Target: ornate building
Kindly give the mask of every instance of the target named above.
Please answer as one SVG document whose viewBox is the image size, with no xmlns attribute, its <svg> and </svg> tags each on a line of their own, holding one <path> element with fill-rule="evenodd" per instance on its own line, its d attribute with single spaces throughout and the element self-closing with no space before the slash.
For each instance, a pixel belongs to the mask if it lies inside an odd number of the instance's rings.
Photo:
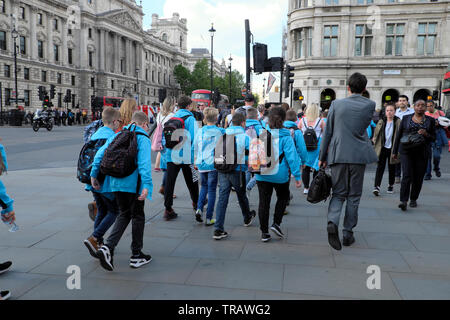
<svg viewBox="0 0 450 320">
<path fill-rule="evenodd" d="M 158 101 L 158 89 L 167 89 L 167 95 L 178 96 L 178 85 L 173 76 L 173 69 L 178 63 L 190 67 L 189 60 L 191 56 L 187 51 L 187 21 L 175 13 L 168 19 L 161 19 L 156 15 L 152 15 L 152 25 L 150 30 L 143 30 L 143 9 L 133 0 L 0 0 L 0 80 L 2 84 L 2 95 L 3 107 L 14 107 L 13 93 L 15 89 L 14 78 L 14 42 L 13 35 L 16 34 L 19 97 L 25 99 L 24 107 L 35 109 L 41 106 L 38 95 L 38 86 L 45 85 L 48 91 L 51 84 L 56 85 L 56 96 L 52 103 L 56 106 L 65 106 L 63 98 L 70 89 L 72 101 L 68 107 L 79 106 L 83 108 L 89 108 L 91 96 L 121 97 L 129 95 L 138 97 L 141 104 L 150 104 Z M 11 15 L 15 14 L 15 22 Z"/>
<path fill-rule="evenodd" d="M 346 80 L 353 72 L 360 72 L 366 75 L 368 79 L 367 95 L 379 105 L 386 101 L 397 100 L 400 94 L 406 94 L 412 101 L 432 95 L 433 91 L 439 89 L 450 60 L 450 1 L 388 0 L 289 0 L 289 6 L 286 57 L 289 64 L 295 67 L 295 79 L 294 88 L 305 97 L 305 103 L 319 102 L 323 108 L 327 108 L 333 99 L 347 97 Z"/>
</svg>

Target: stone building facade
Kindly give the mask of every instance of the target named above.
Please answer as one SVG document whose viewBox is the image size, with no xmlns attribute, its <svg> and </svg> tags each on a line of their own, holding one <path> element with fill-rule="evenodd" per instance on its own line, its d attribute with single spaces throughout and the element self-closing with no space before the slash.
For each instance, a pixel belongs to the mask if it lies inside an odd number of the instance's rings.
<svg viewBox="0 0 450 320">
<path fill-rule="evenodd" d="M 72 101 L 68 107 L 90 108 L 91 96 L 123 97 L 128 96 L 138 97 L 140 104 L 150 104 L 158 101 L 159 89 L 167 89 L 168 96 L 177 96 L 179 87 L 173 76 L 173 69 L 178 63 L 188 67 L 190 55 L 187 51 L 187 20 L 181 18 L 177 12 L 170 19 L 162 19 L 153 14 L 151 30 L 143 30 L 143 8 L 133 0 L 0 0 L 0 80 L 2 84 L 2 95 L 3 107 L 10 108 L 15 107 L 15 102 L 12 98 L 15 89 L 14 78 L 14 41 L 12 36 L 15 24 L 17 52 L 19 98 L 24 98 L 26 102 L 18 104 L 34 110 L 42 106 L 38 96 L 38 87 L 42 85 L 49 89 L 51 84 L 56 85 L 56 96 L 52 101 L 55 106 L 65 106 L 63 99 L 71 89 Z M 11 18 L 11 14 L 16 15 L 16 22 Z"/>
<path fill-rule="evenodd" d="M 439 89 L 450 60 L 450 1 L 389 0 L 289 0 L 289 6 L 286 55 L 287 63 L 295 67 L 295 76 L 294 89 L 303 95 L 306 103 L 320 103 L 323 109 L 328 108 L 332 100 L 347 97 L 346 80 L 353 72 L 360 72 L 366 75 L 368 79 L 367 95 L 380 106 L 386 101 L 397 100 L 399 95 L 406 94 L 412 101 L 432 95 L 433 91 Z"/>
</svg>

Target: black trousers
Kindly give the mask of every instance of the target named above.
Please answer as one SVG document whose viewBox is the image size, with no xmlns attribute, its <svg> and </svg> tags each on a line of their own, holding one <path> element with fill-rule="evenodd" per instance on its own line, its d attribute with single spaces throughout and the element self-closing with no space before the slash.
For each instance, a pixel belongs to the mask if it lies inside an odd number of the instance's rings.
<svg viewBox="0 0 450 320">
<path fill-rule="evenodd" d="M 284 213 L 286 208 L 289 201 L 290 192 L 289 187 L 290 186 L 289 182 L 282 184 L 267 182 L 257 181 L 258 188 L 259 192 L 259 208 L 258 212 L 260 224 L 260 230 L 264 233 L 268 233 L 269 225 L 270 206 L 273 190 L 276 192 L 277 200 L 275 207 L 274 222 L 276 224 L 281 225 Z"/>
<path fill-rule="evenodd" d="M 165 200 L 164 204 L 167 211 L 172 210 L 173 202 L 173 195 L 176 182 L 179 171 L 182 170 L 186 185 L 190 193 L 190 196 L 193 203 L 194 209 L 196 209 L 198 201 L 199 195 L 199 188 L 198 181 L 194 183 L 191 168 L 189 164 L 181 164 L 177 165 L 172 162 L 167 162 L 167 179 L 164 188 L 164 196 Z"/>
<path fill-rule="evenodd" d="M 119 214 L 108 238 L 106 244 L 110 249 L 113 252 L 130 222 L 132 220 L 132 241 L 131 248 L 133 255 L 139 255 L 139 254 L 143 247 L 143 240 L 145 224 L 145 216 L 144 209 L 145 201 L 138 200 L 139 195 L 130 193 L 116 192 L 115 194 L 118 207 L 119 207 Z"/>
<path fill-rule="evenodd" d="M 396 165 L 394 165 L 390 164 L 391 150 L 393 149 L 388 149 L 384 147 L 383 147 L 380 154 L 375 178 L 375 187 L 380 187 L 385 169 L 386 165 L 386 163 L 388 164 L 389 182 L 389 186 L 393 186 L 395 182 Z"/>
<path fill-rule="evenodd" d="M 316 171 L 312 168 L 308 166 L 305 166 L 302 173 L 302 178 L 303 184 L 305 189 L 309 189 L 310 185 L 310 175 L 312 171 L 313 173 L 313 179 L 317 176 L 318 172 L 319 171 Z"/>
<path fill-rule="evenodd" d="M 428 161 L 427 157 L 424 156 L 424 152 L 420 149 L 418 152 L 401 154 L 401 160 L 403 176 L 401 184 L 400 199 L 401 202 L 406 202 L 410 200 L 416 201 L 419 197 L 422 187 L 423 182 L 427 167 Z"/>
</svg>

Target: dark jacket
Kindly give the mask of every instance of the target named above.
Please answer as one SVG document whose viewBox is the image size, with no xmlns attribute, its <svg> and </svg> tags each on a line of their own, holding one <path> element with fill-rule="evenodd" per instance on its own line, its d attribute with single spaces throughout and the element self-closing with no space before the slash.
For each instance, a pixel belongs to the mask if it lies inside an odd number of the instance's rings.
<svg viewBox="0 0 450 320">
<path fill-rule="evenodd" d="M 425 116 L 423 127 L 429 135 L 424 138 L 426 142 L 422 148 L 413 150 L 414 154 L 418 154 L 420 151 L 426 159 L 431 155 L 431 143 L 436 140 L 435 119 L 429 116 Z M 402 120 L 400 126 L 393 148 L 393 154 L 407 154 L 412 151 L 404 151 L 400 142 L 401 138 L 411 133 L 415 133 L 419 130 L 411 128 L 410 122 L 414 114 L 409 115 L 405 115 Z"/>
<path fill-rule="evenodd" d="M 377 124 L 377 127 L 375 128 L 373 140 L 374 144 L 375 151 L 378 157 L 380 157 L 381 151 L 384 146 L 386 142 L 385 130 L 386 128 L 387 119 L 380 119 Z M 394 117 L 393 121 L 394 123 L 392 142 L 392 146 L 394 143 L 398 134 L 399 129 L 401 122 L 401 121 L 398 117 Z M 390 164 L 395 164 L 399 163 L 399 161 L 392 158 L 393 152 L 391 147 L 391 153 Z"/>
</svg>

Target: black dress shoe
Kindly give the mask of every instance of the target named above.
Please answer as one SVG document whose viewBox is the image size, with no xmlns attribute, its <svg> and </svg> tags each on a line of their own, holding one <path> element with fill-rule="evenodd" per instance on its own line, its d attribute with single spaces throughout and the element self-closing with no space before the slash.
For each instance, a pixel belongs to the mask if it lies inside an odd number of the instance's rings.
<svg viewBox="0 0 450 320">
<path fill-rule="evenodd" d="M 441 172 L 440 171 L 436 171 L 436 176 L 440 178 L 441 176 Z"/>
<path fill-rule="evenodd" d="M 416 208 L 417 206 L 417 202 L 413 200 L 411 200 L 410 203 L 410 207 L 412 208 Z"/>
<path fill-rule="evenodd" d="M 352 237 L 343 237 L 343 245 L 349 247 L 347 246 L 351 246 L 355 241 L 355 240 L 354 236 L 350 236 Z"/>
<path fill-rule="evenodd" d="M 341 242 L 339 238 L 339 235 L 338 228 L 334 223 L 330 222 L 329 222 L 327 227 L 328 237 L 328 241 L 331 247 L 335 249 L 336 250 L 341 250 L 342 248 Z"/>
<path fill-rule="evenodd" d="M 401 202 L 398 207 L 403 211 L 406 211 L 407 209 L 407 202 Z"/>
</svg>

